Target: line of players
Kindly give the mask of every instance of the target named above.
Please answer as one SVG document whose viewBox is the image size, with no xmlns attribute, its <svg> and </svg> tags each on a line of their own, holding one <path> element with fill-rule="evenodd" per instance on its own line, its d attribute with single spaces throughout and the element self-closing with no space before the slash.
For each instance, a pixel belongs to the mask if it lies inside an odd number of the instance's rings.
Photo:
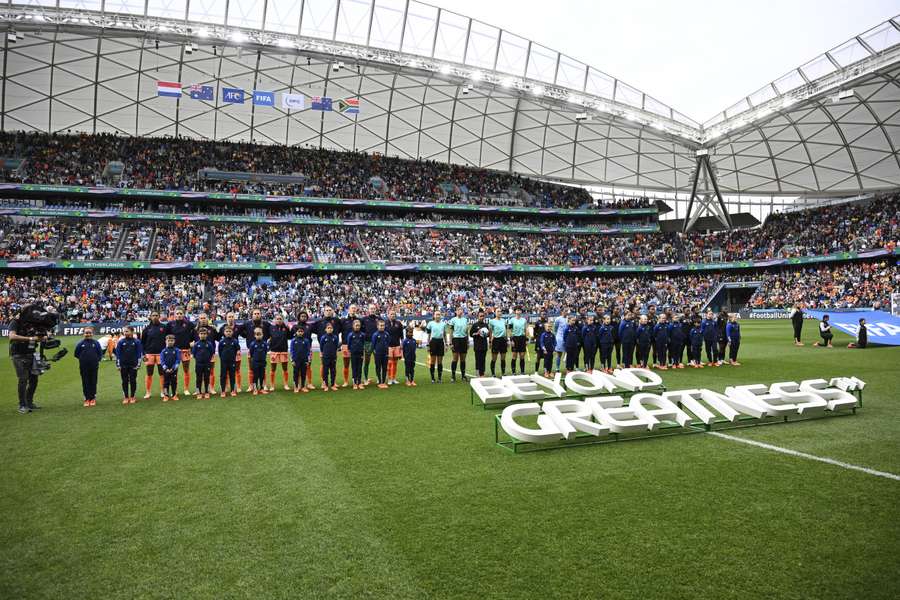
<svg viewBox="0 0 900 600">
<path fill-rule="evenodd" d="M 250 320 L 238 323 L 232 312 L 218 329 L 202 313 L 195 324 L 180 310 L 164 324 L 154 312 L 138 339 L 128 327 L 113 349 L 122 380 L 123 404 L 136 403 L 137 373 L 141 364 L 146 366 L 144 399 L 151 398 L 154 370 L 159 374 L 163 401 L 177 400 L 178 371 L 181 366 L 184 395 L 190 395 L 192 360 L 196 379 L 195 397 L 207 398 L 216 393 L 216 364 L 218 359 L 220 396 L 237 395 L 242 389 L 242 364 L 241 336 L 246 340 L 248 363 L 248 392 L 264 395 L 274 390 L 280 364 L 284 389 L 298 393 L 314 390 L 312 371 L 312 335 L 317 335 L 321 355 L 320 380 L 323 391 L 336 391 L 338 353 L 343 359 L 343 386 L 359 390 L 371 383 L 370 366 L 373 361 L 378 388 L 384 389 L 397 382 L 399 360 L 404 360 L 405 385 L 415 386 L 416 342 L 413 329 L 398 319 L 394 310 L 382 318 L 373 304 L 365 316 L 358 315 L 356 306 L 350 306 L 346 318 L 337 317 L 331 307 L 324 307 L 322 317 L 312 323 L 305 311 L 291 327 L 279 316 L 272 322 L 262 319 L 260 310 L 252 311 Z M 690 367 L 702 368 L 701 351 L 705 345 L 708 364 L 716 366 L 723 364 L 726 348 L 730 346 L 730 363 L 736 366 L 741 330 L 735 315 L 707 313 L 705 320 L 697 313 L 656 315 L 655 305 L 635 320 L 635 311 L 626 310 L 622 318 L 618 308 L 600 318 L 569 315 L 567 309 L 551 322 L 543 313 L 529 336 L 529 323 L 518 306 L 508 319 L 500 308 L 478 312 L 476 319 L 469 319 L 461 306 L 447 322 L 439 310 L 424 327 L 427 337 L 429 372 L 433 383 L 442 383 L 445 348 L 452 346 L 451 381 L 456 381 L 457 367 L 463 380 L 467 377 L 466 361 L 471 339 L 477 376 L 486 376 L 487 355 L 490 350 L 490 373 L 496 377 L 498 357 L 501 376 L 506 374 L 506 356 L 511 349 L 511 374 L 524 373 L 529 340 L 535 345 L 535 372 L 553 373 L 553 357 L 559 372 L 563 356 L 567 372 L 576 369 L 582 363 L 588 372 L 598 366 L 609 373 L 615 365 L 627 367 L 684 368 L 682 357 L 686 349 Z M 102 352 L 89 329 L 74 353 L 80 362 L 86 407 L 96 404 L 96 368 L 90 365 L 96 352 L 98 365 Z M 288 364 L 293 364 L 292 387 Z"/>
</svg>

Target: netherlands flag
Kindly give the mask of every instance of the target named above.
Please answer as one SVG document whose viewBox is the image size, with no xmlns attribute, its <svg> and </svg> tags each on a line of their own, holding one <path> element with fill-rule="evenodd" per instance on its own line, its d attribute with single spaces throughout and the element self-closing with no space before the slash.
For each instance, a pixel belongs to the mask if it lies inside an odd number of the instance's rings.
<svg viewBox="0 0 900 600">
<path fill-rule="evenodd" d="M 158 96 L 163 96 L 179 98 L 182 94 L 182 88 L 181 83 L 175 82 L 157 81 L 157 86 Z"/>
</svg>

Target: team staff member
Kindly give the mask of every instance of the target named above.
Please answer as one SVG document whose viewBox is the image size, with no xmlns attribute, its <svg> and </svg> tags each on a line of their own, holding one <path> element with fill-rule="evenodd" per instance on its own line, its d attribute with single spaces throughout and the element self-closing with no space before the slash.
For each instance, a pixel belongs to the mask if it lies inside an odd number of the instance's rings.
<svg viewBox="0 0 900 600">
<path fill-rule="evenodd" d="M 472 338 L 473 342 L 473 349 L 475 357 L 475 370 L 478 377 L 484 377 L 486 373 L 486 359 L 489 343 L 489 332 L 485 311 L 481 310 L 477 312 L 477 321 L 469 328 L 469 334 Z M 488 332 L 486 336 L 483 331 Z"/>
<path fill-rule="evenodd" d="M 369 305 L 369 314 L 362 319 L 362 329 L 366 337 L 366 342 L 364 350 L 364 374 L 366 386 L 372 382 L 369 376 L 369 369 L 372 352 L 371 340 L 373 335 L 377 329 L 377 325 L 380 318 L 377 314 L 377 307 L 374 303 Z"/>
<path fill-rule="evenodd" d="M 120 372 L 123 392 L 123 404 L 133 404 L 137 401 L 135 397 L 137 386 L 137 373 L 143 353 L 143 349 L 140 340 L 134 337 L 134 329 L 130 326 L 126 326 L 123 331 L 123 337 L 119 339 L 114 351 L 116 359 L 116 365 Z"/>
<path fill-rule="evenodd" d="M 224 339 L 226 329 L 231 329 L 233 337 L 238 343 L 238 349 L 235 358 L 235 380 L 232 384 L 232 390 L 233 394 L 242 392 L 242 376 L 241 372 L 242 354 L 240 347 L 240 337 L 247 337 L 244 333 L 243 325 L 236 323 L 236 316 L 234 312 L 230 312 L 226 314 L 226 323 L 220 327 L 218 334 L 219 340 Z M 224 392 L 224 388 L 220 391 Z"/>
<path fill-rule="evenodd" d="M 456 309 L 456 315 L 449 320 L 448 324 L 451 330 L 451 342 L 453 357 L 451 364 L 451 381 L 456 382 L 456 369 L 459 364 L 460 370 L 461 380 L 466 381 L 466 358 L 468 350 L 468 344 L 469 322 L 468 318 L 464 316 L 463 307 L 459 305 Z"/>
<path fill-rule="evenodd" d="M 76 345 L 73 356 L 79 361 L 79 370 L 81 378 L 84 399 L 83 406 L 88 407 L 95 406 L 99 366 L 103 356 L 103 351 L 99 343 L 93 337 L 93 328 L 85 327 L 83 334 L 83 340 Z"/>
<path fill-rule="evenodd" d="M 527 342 L 527 320 L 522 317 L 522 308 L 517 306 L 514 310 L 514 316 L 508 320 L 508 324 L 510 331 L 512 344 L 511 373 L 516 375 L 516 363 L 517 357 L 519 362 L 519 369 L 521 374 L 525 374 L 525 361 Z"/>
<path fill-rule="evenodd" d="M 429 363 L 429 367 L 432 383 L 440 383 L 442 380 L 443 367 L 442 363 L 445 350 L 445 339 L 446 323 L 442 319 L 442 314 L 440 310 L 435 310 L 433 319 L 426 324 L 426 329 L 428 333 Z M 437 382 L 435 379 L 435 368 L 437 368 Z"/>
<path fill-rule="evenodd" d="M 195 334 L 195 343 L 199 336 L 199 331 L 206 331 L 207 336 L 206 338 L 213 346 L 214 350 L 218 339 L 218 332 L 214 326 L 210 323 L 207 313 L 201 313 L 198 317 Z M 208 390 L 215 394 L 215 364 L 216 356 L 214 351 L 209 366 L 208 385 Z"/>
<path fill-rule="evenodd" d="M 188 396 L 190 395 L 190 386 L 191 378 L 190 369 L 191 353 L 190 349 L 195 336 L 195 325 L 185 317 L 184 309 L 177 309 L 175 312 L 175 319 L 167 321 L 164 331 L 166 335 L 173 335 L 175 339 L 175 347 L 181 352 L 180 361 L 182 366 L 183 376 L 183 393 Z"/>
<path fill-rule="evenodd" d="M 506 319 L 502 318 L 502 312 L 500 308 L 496 308 L 494 312 L 494 317 L 488 321 L 490 333 L 491 359 L 491 370 L 492 376 L 496 376 L 496 364 L 498 353 L 500 356 L 501 376 L 505 375 L 506 361 L 506 355 L 508 348 L 508 343 L 507 339 L 508 331 L 508 324 Z"/>
<path fill-rule="evenodd" d="M 351 354 L 349 350 L 348 337 L 353 330 L 354 322 L 359 318 L 357 315 L 357 305 L 351 304 L 348 309 L 347 317 L 340 320 L 340 326 L 341 350 L 343 361 L 343 382 L 342 387 L 347 387 L 350 377 Z"/>
<path fill-rule="evenodd" d="M 798 346 L 802 346 L 804 345 L 801 340 L 801 336 L 804 318 L 803 305 L 802 303 L 796 303 L 790 314 L 790 318 L 792 322 L 793 328 L 794 344 Z"/>
<path fill-rule="evenodd" d="M 285 324 L 282 315 L 277 315 L 270 331 L 269 345 L 271 370 L 270 372 L 269 391 L 275 391 L 275 382 L 277 369 L 279 364 L 281 364 L 283 385 L 284 390 L 290 390 L 288 369 L 290 328 Z"/>
<path fill-rule="evenodd" d="M 251 320 L 243 324 L 245 338 L 248 348 L 251 341 L 257 341 L 256 329 L 260 329 L 262 333 L 262 341 L 266 342 L 267 351 L 268 353 L 268 341 L 270 337 L 271 327 L 270 323 L 262 319 L 262 312 L 258 309 L 254 309 L 251 313 Z M 256 380 L 253 361 L 248 361 L 248 381 L 252 383 Z M 265 372 L 262 375 L 262 386 L 256 391 L 267 393 L 265 389 Z M 247 387 L 248 392 L 253 390 L 253 385 Z"/>
<path fill-rule="evenodd" d="M 140 336 L 141 342 L 145 351 L 144 362 L 146 366 L 145 385 L 145 392 L 144 399 L 149 399 L 151 395 L 154 367 L 158 372 L 160 383 L 160 390 L 162 395 L 163 379 L 163 369 L 159 362 L 159 357 L 160 353 L 165 346 L 165 337 L 166 339 L 165 326 L 160 323 L 160 315 L 156 310 L 150 313 L 149 322 L 143 329 Z"/>
<path fill-rule="evenodd" d="M 388 319 L 385 325 L 385 330 L 388 334 L 389 338 L 388 353 L 388 364 L 387 383 L 390 385 L 400 384 L 397 378 L 399 360 L 402 358 L 402 342 L 405 325 L 397 318 L 396 311 L 392 309 L 388 313 Z"/>
<path fill-rule="evenodd" d="M 536 360 L 534 370 L 535 373 L 540 372 L 543 359 L 543 352 L 540 346 L 540 341 L 539 339 L 544 330 L 544 324 L 548 322 L 547 312 L 542 310 L 534 326 L 533 333 L 533 338 Z"/>
</svg>

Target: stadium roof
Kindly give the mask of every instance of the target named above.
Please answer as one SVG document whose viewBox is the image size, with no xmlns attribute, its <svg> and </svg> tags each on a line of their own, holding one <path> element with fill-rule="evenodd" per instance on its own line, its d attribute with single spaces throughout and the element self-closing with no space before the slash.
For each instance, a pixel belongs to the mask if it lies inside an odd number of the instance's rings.
<svg viewBox="0 0 900 600">
<path fill-rule="evenodd" d="M 2 128 L 6 130 L 117 132 L 134 135 L 176 135 L 285 144 L 309 144 L 474 165 L 571 182 L 672 191 L 689 189 L 698 149 L 708 149 L 723 194 L 848 194 L 900 186 L 900 20 L 894 18 L 813 59 L 702 124 L 602 71 L 502 29 L 414 0 L 36 0 L 0 7 L 8 30 L 3 63 Z M 212 100 L 157 96 L 157 80 L 214 86 Z M 274 107 L 222 102 L 224 87 L 276 92 Z M 282 93 L 305 94 L 307 110 L 282 109 Z M 308 110 L 310 97 L 334 97 L 335 111 Z M 359 97 L 359 114 L 337 100 Z"/>
</svg>

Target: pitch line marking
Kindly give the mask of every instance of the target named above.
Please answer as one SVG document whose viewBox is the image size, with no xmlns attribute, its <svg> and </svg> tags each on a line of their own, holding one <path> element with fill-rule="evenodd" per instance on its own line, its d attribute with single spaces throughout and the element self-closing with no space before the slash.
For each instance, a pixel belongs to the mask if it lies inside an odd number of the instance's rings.
<svg viewBox="0 0 900 600">
<path fill-rule="evenodd" d="M 859 471 L 871 475 L 885 478 L 900 481 L 900 475 L 851 464 L 824 457 L 821 457 L 806 453 L 761 442 L 729 435 L 724 433 L 711 431 L 706 433 L 720 438 L 754 446 L 781 453 L 837 466 L 850 470 Z"/>
</svg>

